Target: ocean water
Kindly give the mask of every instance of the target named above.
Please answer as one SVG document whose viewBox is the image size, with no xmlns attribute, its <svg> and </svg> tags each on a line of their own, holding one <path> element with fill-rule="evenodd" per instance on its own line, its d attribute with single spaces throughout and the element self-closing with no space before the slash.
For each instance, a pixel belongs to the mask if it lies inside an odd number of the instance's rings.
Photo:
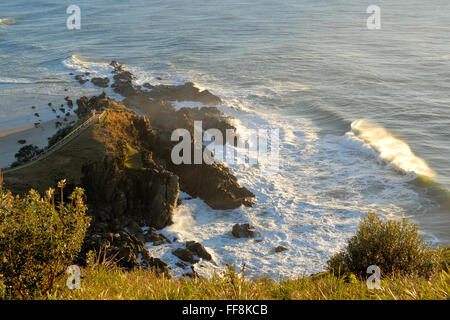
<svg viewBox="0 0 450 320">
<path fill-rule="evenodd" d="M 109 61 L 118 60 L 135 74 L 137 84 L 152 83 L 176 84 L 191 81 L 221 97 L 225 103 L 218 108 L 234 118 L 239 130 L 279 128 L 280 132 L 280 170 L 275 174 L 265 174 L 255 167 L 246 165 L 230 165 L 231 169 L 241 183 L 257 195 L 255 207 L 221 211 L 212 210 L 200 199 L 186 200 L 177 210 L 174 224 L 163 230 L 168 236 L 180 238 L 174 245 L 149 246 L 151 253 L 173 264 L 177 259 L 169 252 L 186 240 L 199 240 L 214 256 L 213 262 L 201 262 L 196 271 L 204 275 L 220 270 L 228 262 L 241 266 L 245 264 L 250 275 L 273 275 L 277 277 L 294 277 L 322 271 L 328 258 L 340 249 L 356 230 L 359 219 L 369 211 L 378 212 L 383 218 L 396 219 L 408 217 L 420 224 L 422 235 L 435 245 L 450 243 L 450 84 L 450 29 L 448 0 L 419 0 L 375 1 L 381 9 L 382 30 L 368 30 L 366 26 L 368 4 L 357 0 L 325 1 L 304 0 L 210 1 L 64 1 L 48 0 L 7 2 L 2 0 L 0 4 L 0 130 L 29 125 L 36 121 L 34 112 L 39 112 L 45 121 L 55 117 L 46 103 L 61 104 L 65 96 L 93 95 L 101 91 L 88 83 L 81 87 L 69 73 L 89 72 L 102 76 L 110 73 Z M 262 232 L 261 242 L 233 238 L 230 231 L 233 224 L 249 222 Z M 66 9 L 73 3 L 81 8 L 81 30 L 68 30 Z M 287 246 L 289 251 L 275 254 L 272 249 L 279 245 Z M 200 104 L 185 103 L 188 107 Z"/>
</svg>

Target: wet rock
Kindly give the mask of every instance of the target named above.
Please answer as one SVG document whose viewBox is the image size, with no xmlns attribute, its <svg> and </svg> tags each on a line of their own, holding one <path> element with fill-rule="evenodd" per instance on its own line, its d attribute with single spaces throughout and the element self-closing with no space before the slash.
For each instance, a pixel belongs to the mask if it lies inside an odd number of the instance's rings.
<svg viewBox="0 0 450 320">
<path fill-rule="evenodd" d="M 114 108 L 114 100 L 107 97 L 105 92 L 97 96 L 94 96 L 89 99 L 86 96 L 80 97 L 76 102 L 79 108 L 74 112 L 80 117 L 90 114 L 93 111 L 100 111 L 106 108 Z"/>
<path fill-rule="evenodd" d="M 88 81 L 89 80 L 85 79 L 80 75 L 76 75 L 75 77 L 75 81 L 76 80 L 82 85 Z"/>
<path fill-rule="evenodd" d="M 38 108 L 35 106 L 30 107 L 33 109 L 34 109 Z"/>
<path fill-rule="evenodd" d="M 39 113 L 34 113 L 34 116 L 39 117 L 40 117 Z"/>
<path fill-rule="evenodd" d="M 202 91 L 196 87 L 193 82 L 187 82 L 186 84 L 180 85 L 175 86 L 165 85 L 152 86 L 147 83 L 146 87 L 152 89 L 148 94 L 152 99 L 157 100 L 162 99 L 170 101 L 195 101 L 200 102 L 207 105 L 210 104 L 216 104 L 221 103 L 221 99 L 213 94 L 207 90 Z"/>
<path fill-rule="evenodd" d="M 143 232 L 141 227 L 133 220 L 131 220 L 127 227 L 128 231 L 141 241 L 145 241 Z"/>
<path fill-rule="evenodd" d="M 234 237 L 241 238 L 249 238 L 260 237 L 261 235 L 262 234 L 251 225 L 247 223 L 245 224 L 235 224 L 232 229 L 232 233 Z"/>
<path fill-rule="evenodd" d="M 174 250 L 173 249 L 172 254 L 176 256 L 180 259 L 187 262 L 194 264 L 198 262 L 200 260 L 194 259 L 193 251 L 192 253 L 189 249 L 178 248 Z"/>
<path fill-rule="evenodd" d="M 96 78 L 92 78 L 91 81 L 93 84 L 99 87 L 105 88 L 108 87 L 109 81 L 110 81 L 108 77 L 104 78 L 94 77 Z"/>
<path fill-rule="evenodd" d="M 157 246 L 162 244 L 165 242 L 170 243 L 172 242 L 163 235 L 164 234 L 159 234 L 157 233 L 155 228 L 151 227 L 147 232 L 145 235 L 145 242 L 149 242 L 153 243 L 154 246 Z"/>
<path fill-rule="evenodd" d="M 21 144 L 25 144 L 26 142 L 26 140 L 22 139 L 17 141 L 19 142 L 17 143 Z"/>
<path fill-rule="evenodd" d="M 205 248 L 202 244 L 194 241 L 187 241 L 186 244 L 186 248 L 197 255 L 198 256 L 203 259 L 208 260 L 208 261 L 212 259 L 212 257 Z"/>
<path fill-rule="evenodd" d="M 125 97 L 132 96 L 137 94 L 137 90 L 134 87 L 132 83 L 132 75 L 130 72 L 126 71 L 118 71 L 122 69 L 117 69 L 116 74 L 113 76 L 114 82 L 111 86 L 114 90 L 115 92 L 120 94 Z"/>
<path fill-rule="evenodd" d="M 66 96 L 68 97 L 65 97 L 65 101 L 66 100 L 68 105 L 70 108 L 73 107 L 73 102 L 70 97 Z"/>
<path fill-rule="evenodd" d="M 190 272 L 184 273 L 182 276 L 186 278 L 196 279 L 200 278 L 200 276 L 196 271 L 194 267 L 194 266 L 190 265 L 192 266 L 190 266 L 192 271 Z"/>
<path fill-rule="evenodd" d="M 281 253 L 279 252 L 287 251 L 288 249 L 287 247 L 283 246 L 278 246 L 274 249 L 276 253 Z"/>
<path fill-rule="evenodd" d="M 175 265 L 183 269 L 185 269 L 189 266 L 188 265 L 182 262 L 176 262 Z"/>
</svg>

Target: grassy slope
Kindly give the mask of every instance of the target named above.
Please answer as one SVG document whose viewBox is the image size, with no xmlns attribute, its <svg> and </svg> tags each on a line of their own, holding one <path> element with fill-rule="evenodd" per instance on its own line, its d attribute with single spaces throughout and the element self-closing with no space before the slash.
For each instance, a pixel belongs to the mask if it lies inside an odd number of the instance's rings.
<svg viewBox="0 0 450 320">
<path fill-rule="evenodd" d="M 84 162 L 91 159 L 98 158 L 100 154 L 105 154 L 105 148 L 102 143 L 96 140 L 94 132 L 95 128 L 93 127 L 87 129 L 76 138 L 60 149 L 55 152 L 47 158 L 25 168 L 5 174 L 5 184 L 7 188 L 18 193 L 23 193 L 28 191 L 32 187 L 42 193 L 50 186 L 54 186 L 56 181 L 66 178 L 69 184 L 79 185 L 81 176 L 81 167 Z"/>
<path fill-rule="evenodd" d="M 116 268 L 96 265 L 81 270 L 83 279 L 80 290 L 69 290 L 65 285 L 65 281 L 61 280 L 54 291 L 48 298 L 53 299 L 104 299 L 108 300 L 125 299 L 139 300 L 152 299 L 163 300 L 167 299 L 220 300 L 287 299 L 312 300 L 361 300 L 396 299 L 403 300 L 416 299 L 420 300 L 437 299 L 449 299 L 450 277 L 448 273 L 443 272 L 428 280 L 421 278 L 398 277 L 381 280 L 381 290 L 368 290 L 365 281 L 351 280 L 336 277 L 327 273 L 300 279 L 278 282 L 265 278 L 257 280 L 242 280 L 239 275 L 230 270 L 221 277 L 217 276 L 210 280 L 202 279 L 189 280 L 185 279 L 170 280 L 165 278 L 158 277 L 149 271 L 139 270 L 124 272 Z"/>
<path fill-rule="evenodd" d="M 8 173 L 5 173 L 4 178 L 6 187 L 15 193 L 26 193 L 31 187 L 37 190 L 42 194 L 49 187 L 55 187 L 57 180 L 66 179 L 68 184 L 79 185 L 81 177 L 81 168 L 83 164 L 90 160 L 102 160 L 105 155 L 110 154 L 118 155 L 119 153 L 123 153 L 129 167 L 143 167 L 140 158 L 140 153 L 133 147 L 134 141 L 133 137 L 129 135 L 125 128 L 130 124 L 129 120 L 134 114 L 117 110 L 109 110 L 105 117 L 96 125 L 87 129 L 77 137 L 66 145 L 52 154 L 47 158 L 36 163 L 28 167 Z M 122 143 L 127 146 L 123 150 L 118 147 Z"/>
</svg>

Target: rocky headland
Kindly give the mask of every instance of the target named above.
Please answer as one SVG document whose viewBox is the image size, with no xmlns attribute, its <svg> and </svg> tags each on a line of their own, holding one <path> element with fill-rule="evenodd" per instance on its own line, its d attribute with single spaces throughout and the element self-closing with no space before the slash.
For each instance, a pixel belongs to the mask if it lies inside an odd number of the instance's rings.
<svg viewBox="0 0 450 320">
<path fill-rule="evenodd" d="M 175 165 L 171 159 L 171 151 L 176 142 L 169 140 L 174 129 L 183 128 L 193 133 L 194 121 L 202 120 L 204 129 L 216 128 L 224 132 L 233 127 L 226 116 L 213 105 L 221 100 L 207 90 L 201 91 L 191 83 L 177 86 L 154 86 L 147 84 L 142 87 L 133 84 L 133 75 L 114 60 L 111 64 L 114 68 L 111 89 L 125 97 L 122 102 L 110 98 L 104 93 L 97 96 L 76 98 L 78 108 L 74 111 L 80 119 L 88 118 L 92 111 L 106 111 L 100 122 L 47 158 L 28 167 L 5 175 L 6 185 L 13 191 L 21 193 L 31 188 L 43 191 L 60 179 L 67 179 L 68 189 L 81 185 L 86 191 L 89 215 L 93 218 L 78 261 L 82 265 L 89 250 L 101 252 L 106 259 L 113 260 L 126 269 L 140 266 L 169 274 L 168 263 L 151 256 L 145 246 L 146 241 L 157 245 L 172 241 L 156 231 L 173 223 L 174 210 L 180 203 L 179 196 L 180 190 L 203 200 L 213 209 L 233 209 L 242 205 L 251 207 L 254 194 L 240 184 L 226 166 L 220 163 L 186 164 Z M 174 250 L 173 254 L 185 262 L 195 264 L 199 258 L 210 260 L 211 256 L 200 243 L 188 241 L 182 249 Z M 176 101 L 197 101 L 209 106 L 202 108 L 183 108 L 177 111 L 170 103 Z M 93 78 L 90 82 L 102 88 L 109 87 L 109 79 Z M 87 76 L 76 75 L 76 79 L 82 85 L 88 81 Z M 66 97 L 67 106 L 73 107 L 72 98 Z M 186 265 L 180 261 L 180 267 Z"/>
</svg>

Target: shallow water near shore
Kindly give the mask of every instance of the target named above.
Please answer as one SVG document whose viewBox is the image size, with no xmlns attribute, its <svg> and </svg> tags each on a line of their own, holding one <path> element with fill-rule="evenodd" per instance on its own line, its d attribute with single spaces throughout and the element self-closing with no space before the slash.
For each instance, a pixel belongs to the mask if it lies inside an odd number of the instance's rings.
<svg viewBox="0 0 450 320">
<path fill-rule="evenodd" d="M 213 255 L 213 262 L 201 262 L 197 272 L 204 274 L 219 270 L 228 262 L 241 267 L 245 262 L 249 275 L 273 274 L 277 277 L 293 277 L 322 271 L 328 258 L 343 246 L 356 230 L 360 217 L 371 210 L 386 218 L 409 217 L 419 223 L 424 237 L 436 244 L 450 244 L 450 118 L 449 105 L 450 47 L 449 2 L 445 0 L 415 1 L 377 1 L 382 10 L 382 30 L 373 31 L 366 28 L 366 5 L 356 1 L 257 1 L 247 4 L 236 1 L 183 2 L 179 1 L 132 2 L 78 1 L 82 14 L 82 30 L 67 30 L 64 3 L 46 0 L 31 3 L 20 1 L 0 4 L 0 19 L 11 18 L 17 23 L 0 25 L 0 131 L 33 125 L 36 111 L 45 122 L 56 117 L 47 104 L 59 105 L 65 96 L 93 95 L 103 91 L 89 83 L 80 86 L 69 73 L 111 77 L 110 60 L 118 60 L 136 76 L 135 84 L 178 84 L 191 81 L 219 96 L 224 101 L 218 108 L 234 118 L 239 130 L 279 128 L 280 132 L 280 170 L 272 175 L 263 174 L 258 168 L 246 165 L 229 166 L 241 183 L 257 195 L 255 207 L 224 211 L 212 210 L 199 199 L 185 200 L 175 214 L 175 224 L 162 231 L 169 236 L 179 238 L 179 243 L 149 248 L 152 254 L 174 264 L 177 259 L 169 252 L 184 240 L 201 241 Z M 231 234 L 232 224 L 249 222 L 262 232 L 262 241 L 234 239 Z M 290 249 L 282 253 L 272 252 L 279 244 Z M 107 88 L 106 93 L 118 99 L 122 98 Z M 197 103 L 184 103 L 177 106 L 202 106 Z"/>
</svg>

